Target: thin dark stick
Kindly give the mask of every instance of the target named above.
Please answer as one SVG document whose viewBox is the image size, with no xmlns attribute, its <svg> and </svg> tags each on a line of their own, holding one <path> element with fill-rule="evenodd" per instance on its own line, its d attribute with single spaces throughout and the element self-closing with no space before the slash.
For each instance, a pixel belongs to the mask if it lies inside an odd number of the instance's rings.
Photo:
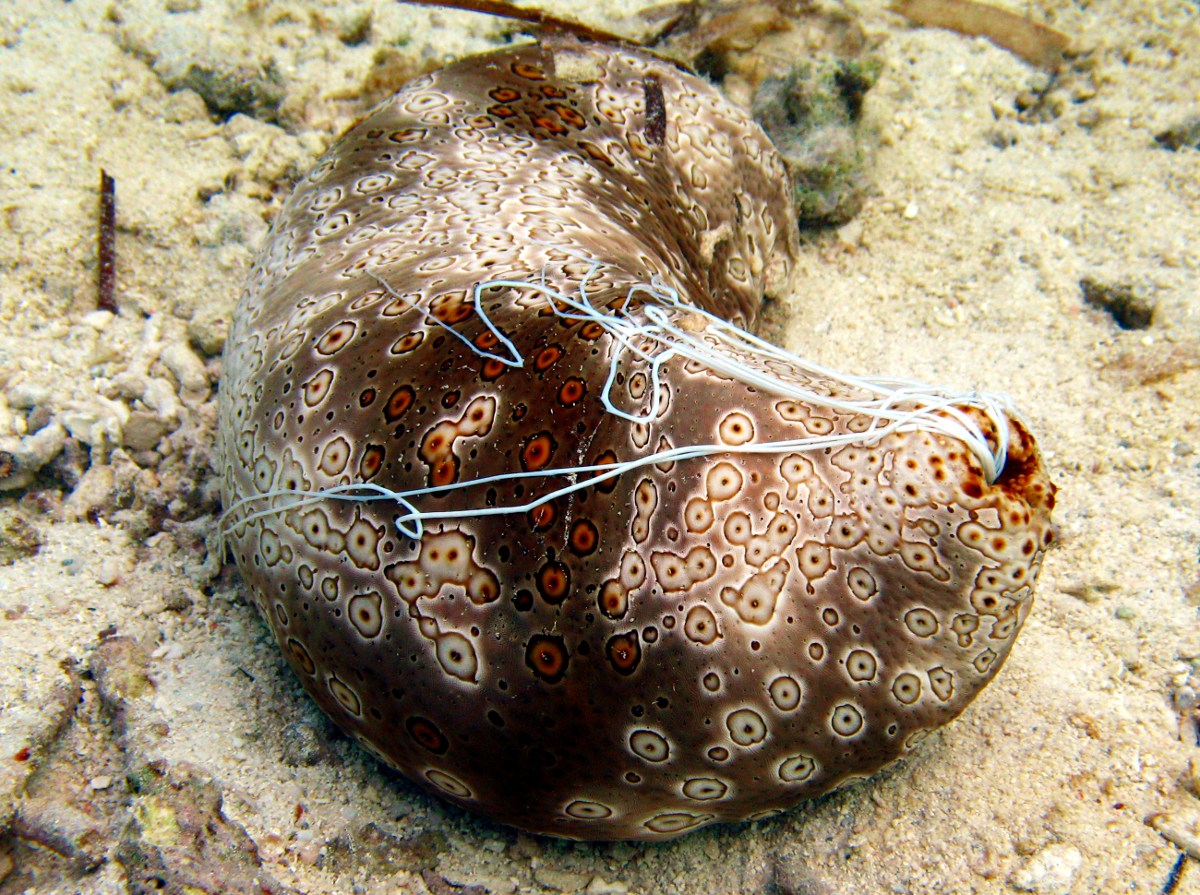
<svg viewBox="0 0 1200 895">
<path fill-rule="evenodd" d="M 1161 891 L 1163 895 L 1172 895 L 1176 892 L 1180 882 L 1187 857 L 1187 853 L 1180 853 L 1170 871 L 1166 883 Z"/>
<path fill-rule="evenodd" d="M 100 189 L 100 205 L 98 243 L 98 286 L 97 309 L 117 313 L 117 308 L 114 295 L 115 287 L 115 227 L 116 213 L 115 180 L 101 168 Z"/>
<path fill-rule="evenodd" d="M 662 85 L 658 77 L 650 76 L 643 81 L 645 108 L 645 127 L 644 132 L 649 142 L 655 145 L 661 145 L 665 138 L 667 123 L 667 116 Z"/>
<path fill-rule="evenodd" d="M 637 44 L 634 40 L 588 26 L 568 19 L 560 18 L 536 9 L 518 7 L 503 0 L 403 0 L 417 5 L 458 9 L 526 22 L 546 29 L 570 33 L 585 39 L 612 42 Z"/>
</svg>

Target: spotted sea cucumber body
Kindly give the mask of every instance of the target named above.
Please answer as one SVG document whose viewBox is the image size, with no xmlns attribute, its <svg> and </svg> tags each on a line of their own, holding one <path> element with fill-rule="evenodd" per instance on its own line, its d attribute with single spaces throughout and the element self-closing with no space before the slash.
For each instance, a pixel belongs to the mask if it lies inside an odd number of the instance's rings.
<svg viewBox="0 0 1200 895">
<path fill-rule="evenodd" d="M 787 284 L 797 247 L 782 163 L 759 128 L 703 82 L 639 51 L 562 40 L 465 61 L 413 82 L 343 137 L 299 186 L 277 219 L 239 306 L 227 353 L 220 408 L 225 504 L 279 490 L 314 492 L 362 481 L 399 491 L 501 479 L 412 498 L 427 515 L 420 540 L 397 529 L 398 502 L 276 496 L 236 507 L 226 526 L 235 559 L 293 669 L 322 708 L 367 749 L 447 799 L 526 830 L 580 838 L 665 838 L 713 822 L 761 817 L 878 770 L 959 713 L 1001 665 L 1031 605 L 1031 587 L 1049 538 L 1053 491 L 1024 427 L 1011 421 L 1007 466 L 993 484 L 961 442 L 920 430 L 813 451 L 748 453 L 746 446 L 806 436 L 862 433 L 866 417 L 776 395 L 681 358 L 662 365 L 657 415 L 637 423 L 610 411 L 601 398 L 617 346 L 602 326 L 556 312 L 546 290 L 494 285 L 473 300 L 480 281 L 534 282 L 575 295 L 584 276 L 594 304 L 639 313 L 630 287 L 657 281 L 700 308 L 749 325 L 762 296 Z M 729 449 L 629 470 L 520 513 L 487 512 L 532 503 L 564 481 L 512 474 L 612 464 L 695 443 Z M 617 362 L 610 400 L 632 414 L 652 404 L 653 379 L 631 354 Z M 747 351 L 739 360 L 836 398 L 846 387 Z M 673 311 L 682 326 L 704 332 L 704 319 Z M 525 363 L 508 363 L 503 336 Z"/>
</svg>

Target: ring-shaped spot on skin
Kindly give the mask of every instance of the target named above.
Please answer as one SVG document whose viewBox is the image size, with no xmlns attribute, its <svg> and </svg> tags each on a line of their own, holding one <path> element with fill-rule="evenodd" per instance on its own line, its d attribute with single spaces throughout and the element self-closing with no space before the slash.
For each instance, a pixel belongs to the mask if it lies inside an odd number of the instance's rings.
<svg viewBox="0 0 1200 895">
<path fill-rule="evenodd" d="M 809 780 L 816 772 L 818 764 L 815 758 L 804 754 L 798 754 L 785 759 L 778 765 L 777 772 L 780 779 L 786 783 L 800 783 Z"/>
<path fill-rule="evenodd" d="M 852 680 L 857 683 L 868 682 L 875 678 L 878 665 L 876 658 L 869 650 L 857 649 L 847 655 L 845 664 L 847 673 Z"/>
<path fill-rule="evenodd" d="M 567 671 L 569 660 L 569 655 L 563 638 L 559 635 L 538 634 L 531 637 L 526 647 L 525 660 L 526 666 L 541 680 L 552 684 L 560 682 Z"/>
<path fill-rule="evenodd" d="M 681 788 L 682 792 L 687 798 L 699 801 L 708 801 L 720 799 L 726 796 L 729 791 L 728 784 L 716 778 L 705 777 L 686 779 Z"/>
<path fill-rule="evenodd" d="M 832 728 L 839 736 L 847 738 L 857 735 L 865 726 L 864 718 L 860 710 L 846 702 L 835 707 L 831 717 L 830 724 Z"/>
<path fill-rule="evenodd" d="M 762 716 L 755 710 L 747 708 L 732 711 L 726 718 L 726 725 L 732 740 L 739 746 L 748 747 L 761 743 L 766 737 L 768 733 L 768 727 Z"/>
<path fill-rule="evenodd" d="M 426 771 L 425 775 L 426 779 L 439 789 L 452 796 L 462 799 L 472 798 L 473 794 L 469 786 L 454 776 L 439 769 L 434 768 Z"/>
<path fill-rule="evenodd" d="M 634 754 L 648 762 L 655 763 L 662 763 L 669 759 L 671 750 L 668 740 L 661 734 L 650 730 L 640 729 L 632 732 L 629 737 L 629 745 Z"/>
<path fill-rule="evenodd" d="M 773 703 L 780 711 L 791 712 L 799 706 L 802 696 L 802 690 L 800 685 L 793 677 L 786 675 L 781 675 L 773 680 L 768 687 L 768 691 Z"/>
<path fill-rule="evenodd" d="M 576 819 L 585 820 L 599 820 L 612 817 L 614 813 L 612 808 L 599 802 L 579 799 L 571 802 L 565 806 L 564 810 L 566 814 Z"/>
</svg>

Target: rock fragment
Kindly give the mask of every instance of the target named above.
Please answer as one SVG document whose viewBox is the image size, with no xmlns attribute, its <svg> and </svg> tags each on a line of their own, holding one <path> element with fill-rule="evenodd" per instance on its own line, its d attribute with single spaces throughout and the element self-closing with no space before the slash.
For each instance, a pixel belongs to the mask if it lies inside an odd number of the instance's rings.
<svg viewBox="0 0 1200 895">
<path fill-rule="evenodd" d="M 10 565 L 19 560 L 35 556 L 42 545 L 41 535 L 29 519 L 20 511 L 10 507 L 0 510 L 0 565 Z"/>
<path fill-rule="evenodd" d="M 1156 303 L 1130 284 L 1109 284 L 1086 276 L 1079 282 L 1085 303 L 1108 313 L 1122 329 L 1133 330 L 1147 329 L 1152 323 L 1156 307 Z"/>
<path fill-rule="evenodd" d="M 1015 889 L 1040 895 L 1069 895 L 1075 878 L 1083 863 L 1083 855 L 1076 846 L 1061 843 L 1048 846 L 1035 854 L 1009 878 L 1009 882 Z"/>
<path fill-rule="evenodd" d="M 135 777 L 135 795 L 130 818 L 120 838 L 115 855 L 126 870 L 132 895 L 161 895 L 162 891 L 206 895 L 285 895 L 294 891 L 278 883 L 263 871 L 257 847 L 240 825 L 224 817 L 221 790 L 214 784 L 177 769 L 169 773 L 158 767 L 146 764 Z"/>
<path fill-rule="evenodd" d="M 0 491 L 12 490 L 26 487 L 33 482 L 38 473 L 61 452 L 67 437 L 67 432 L 58 422 L 52 422 L 33 434 L 20 438 L 8 436 L 0 437 Z"/>
<path fill-rule="evenodd" d="M 170 425 L 156 414 L 146 411 L 133 411 L 122 429 L 121 445 L 135 451 L 146 451 L 153 450 L 170 429 Z"/>
<path fill-rule="evenodd" d="M 1196 860 L 1200 860 L 1200 809 L 1190 808 L 1155 815 L 1149 819 L 1149 824 L 1166 839 Z"/>
</svg>

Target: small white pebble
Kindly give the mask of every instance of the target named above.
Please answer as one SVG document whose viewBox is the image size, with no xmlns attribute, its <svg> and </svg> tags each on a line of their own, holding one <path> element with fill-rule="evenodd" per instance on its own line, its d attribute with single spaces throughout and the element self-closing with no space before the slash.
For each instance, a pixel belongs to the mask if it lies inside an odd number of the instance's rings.
<svg viewBox="0 0 1200 895">
<path fill-rule="evenodd" d="M 113 779 L 111 775 L 100 775 L 91 779 L 89 783 L 90 788 L 95 791 L 107 790 L 113 784 Z"/>
<path fill-rule="evenodd" d="M 109 558 L 101 561 L 95 569 L 93 573 L 97 581 L 102 585 L 106 587 L 110 587 L 116 584 L 120 580 L 121 574 L 120 563 L 115 559 Z"/>
<path fill-rule="evenodd" d="M 104 310 L 96 310 L 85 315 L 79 322 L 101 333 L 111 322 L 115 318 L 112 312 Z"/>
<path fill-rule="evenodd" d="M 838 238 L 843 244 L 853 246 L 861 245 L 863 237 L 863 223 L 859 218 L 850 222 L 838 229 L 837 234 Z"/>
<path fill-rule="evenodd" d="M 142 396 L 142 401 L 162 419 L 172 421 L 177 420 L 180 412 L 180 403 L 174 387 L 168 380 L 161 378 L 153 378 L 148 381 Z"/>
<path fill-rule="evenodd" d="M 904 218 L 910 220 L 915 219 L 919 214 L 920 211 L 918 203 L 913 202 L 906 205 L 902 213 Z"/>
<path fill-rule="evenodd" d="M 301 863 L 310 866 L 315 866 L 320 858 L 324 845 L 320 842 L 314 841 L 304 843 L 294 850 L 297 858 Z"/>
<path fill-rule="evenodd" d="M 626 895 L 629 891 L 627 884 L 616 882 L 608 882 L 599 876 L 595 876 L 590 881 L 585 891 L 587 895 Z"/>
<path fill-rule="evenodd" d="M 1032 856 L 1025 865 L 1013 873 L 1009 880 L 1010 884 L 1018 890 L 1046 895 L 1067 895 L 1071 888 L 1075 877 L 1083 863 L 1083 855 L 1077 847 L 1064 844 L 1055 844 L 1049 846 Z"/>
<path fill-rule="evenodd" d="M 181 658 L 187 653 L 187 649 L 183 644 L 176 642 L 164 642 L 150 654 L 152 659 L 162 659 L 168 661 L 175 661 Z"/>
<path fill-rule="evenodd" d="M 175 342 L 165 347 L 160 354 L 159 358 L 165 367 L 173 374 L 183 390 L 194 392 L 207 390 L 209 386 L 208 375 L 202 360 L 184 342 Z"/>
</svg>

